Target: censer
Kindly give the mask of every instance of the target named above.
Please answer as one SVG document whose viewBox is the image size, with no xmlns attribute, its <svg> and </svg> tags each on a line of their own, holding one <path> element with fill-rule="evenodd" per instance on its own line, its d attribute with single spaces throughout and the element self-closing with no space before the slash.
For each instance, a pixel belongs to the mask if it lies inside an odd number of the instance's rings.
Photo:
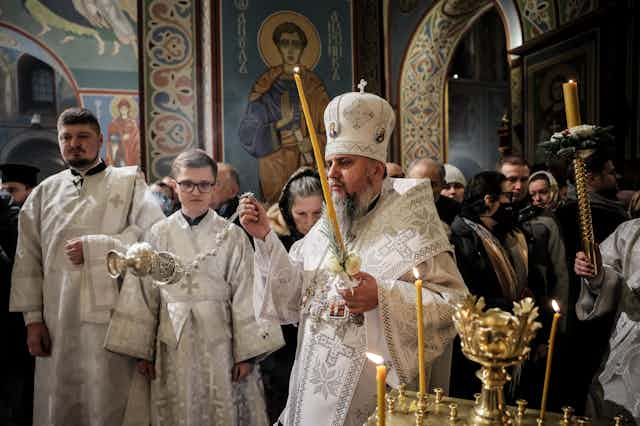
<svg viewBox="0 0 640 426">
<path fill-rule="evenodd" d="M 215 235 L 213 248 L 207 252 L 199 254 L 192 262 L 188 263 L 168 251 L 156 251 L 146 242 L 135 243 L 128 247 L 125 253 L 114 250 L 108 251 L 106 259 L 108 272 L 110 277 L 115 279 L 124 276 L 128 270 L 137 277 L 150 276 L 154 283 L 159 286 L 175 284 L 183 278 L 191 275 L 207 257 L 215 256 L 218 248 L 229 232 L 240 212 L 236 211 L 227 221 L 222 230 Z M 254 193 L 244 193 L 239 198 L 254 197 Z"/>
</svg>

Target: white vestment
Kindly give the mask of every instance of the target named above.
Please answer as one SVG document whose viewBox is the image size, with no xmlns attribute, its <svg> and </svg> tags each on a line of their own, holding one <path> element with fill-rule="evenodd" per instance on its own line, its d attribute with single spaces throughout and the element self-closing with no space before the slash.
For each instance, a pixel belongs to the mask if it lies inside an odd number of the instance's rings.
<svg viewBox="0 0 640 426">
<path fill-rule="evenodd" d="M 147 192 L 145 182 L 136 176 L 136 167 L 117 168 L 107 167 L 104 171 L 83 177 L 83 182 L 68 169 L 45 180 L 32 191 L 20 213 L 18 249 L 12 278 L 11 311 L 24 312 L 26 323 L 45 322 L 52 341 L 51 356 L 36 358 L 33 424 L 41 426 L 120 426 L 123 421 L 135 360 L 104 350 L 103 343 L 112 311 L 118 296 L 118 282 L 107 275 L 106 252 L 114 248 L 122 250 L 124 246 L 136 242 L 146 228 L 164 216 L 154 200 Z M 82 237 L 84 264 L 72 266 L 63 249 L 67 240 Z"/>
<path fill-rule="evenodd" d="M 627 415 L 627 421 L 632 416 L 637 424 L 640 424 L 640 219 L 635 219 L 621 224 L 600 246 L 603 264 L 601 272 L 597 277 L 583 281 L 580 297 L 576 304 L 576 312 L 580 320 L 589 320 L 611 312 L 617 312 L 617 320 L 609 341 L 609 352 L 602 368 L 591 386 L 587 408 L 591 415 L 611 418 L 619 414 Z"/>
<path fill-rule="evenodd" d="M 273 231 L 262 241 L 256 239 L 254 303 L 257 316 L 278 321 L 283 324 L 299 323 L 298 346 L 290 384 L 288 402 L 280 420 L 285 426 L 361 425 L 375 410 L 375 366 L 365 358 L 366 351 L 382 355 L 390 366 L 387 383 L 393 387 L 401 383 L 416 385 L 418 372 L 416 313 L 416 293 L 411 271 L 417 265 L 424 283 L 423 295 L 427 381 L 448 388 L 452 340 L 455 334 L 452 318 L 455 303 L 468 293 L 453 259 L 450 244 L 434 207 L 429 181 L 395 180 L 398 188 L 394 190 L 391 179 L 386 179 L 382 192 L 373 209 L 354 223 L 351 238 L 347 238 L 348 249 L 358 254 L 362 261 L 361 270 L 372 275 L 378 282 L 378 307 L 365 313 L 363 324 L 351 318 L 341 319 L 329 317 L 330 299 L 335 296 L 334 282 L 336 275 L 328 271 L 328 242 L 322 228 L 324 219 L 318 222 L 303 239 L 293 245 L 288 255 Z"/>
<path fill-rule="evenodd" d="M 257 368 L 247 379 L 233 388 L 231 378 L 232 367 L 236 363 L 246 361 L 280 348 L 284 342 L 279 326 L 274 323 L 256 322 L 252 305 L 253 271 L 253 252 L 247 237 L 239 227 L 230 223 L 231 230 L 218 247 L 215 255 L 206 257 L 189 278 L 185 276 L 175 284 L 157 286 L 147 279 L 141 281 L 132 277 L 125 280 L 107 337 L 107 349 L 155 362 L 156 379 L 151 382 L 151 418 L 154 425 L 216 426 L 221 425 L 261 426 L 267 423 L 262 386 Z M 216 244 L 216 235 L 229 223 L 211 210 L 197 225 L 190 226 L 180 211 L 152 227 L 148 240 L 156 250 L 172 252 L 188 265 L 199 255 L 209 252 Z"/>
</svg>

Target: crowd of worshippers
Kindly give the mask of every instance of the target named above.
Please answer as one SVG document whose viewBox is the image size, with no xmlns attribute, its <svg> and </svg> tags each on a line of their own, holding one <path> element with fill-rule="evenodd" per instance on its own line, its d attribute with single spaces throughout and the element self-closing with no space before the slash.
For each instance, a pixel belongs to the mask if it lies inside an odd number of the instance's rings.
<svg viewBox="0 0 640 426">
<path fill-rule="evenodd" d="M 393 370 L 387 385 L 416 384 L 417 354 L 412 276 L 405 262 L 415 263 L 424 281 L 429 383 L 443 387 L 448 395 L 471 400 L 481 387 L 475 376 L 478 366 L 463 355 L 450 319 L 454 305 L 469 293 L 484 297 L 487 305 L 511 311 L 514 302 L 529 296 L 535 300 L 543 326 L 535 338 L 529 358 L 515 370 L 505 392 L 508 404 L 525 398 L 531 408 L 539 407 L 552 314 L 551 299 L 558 301 L 563 313 L 557 342 L 548 408 L 553 412 L 568 404 L 578 413 L 610 418 L 622 414 L 630 425 L 640 421 L 640 224 L 640 193 L 619 190 L 617 173 L 612 160 L 599 150 L 586 159 L 587 183 L 596 241 L 601 245 L 598 275 L 582 253 L 573 170 L 558 174 L 514 156 L 503 157 L 495 168 L 466 177 L 457 167 L 427 158 L 416 159 L 405 168 L 385 161 L 393 120 L 387 120 L 385 142 L 373 141 L 369 153 L 326 140 L 327 174 L 346 243 L 362 254 L 361 272 L 355 273 L 358 287 L 333 289 L 322 267 L 327 256 L 327 221 L 319 172 L 306 166 L 295 171 L 284 186 L 277 203 L 267 207 L 251 197 L 241 197 L 239 171 L 195 148 L 176 156 L 169 176 L 148 184 L 136 167 L 109 167 L 98 157 L 102 139 L 99 123 L 90 110 L 74 108 L 63 112 L 57 124 L 61 153 L 69 168 L 36 185 L 37 168 L 14 164 L 1 166 L 3 191 L 0 195 L 2 318 L 5 333 L 0 390 L 0 425 L 286 425 L 361 424 L 375 410 L 375 369 L 363 360 L 365 350 L 381 353 Z M 154 249 L 178 255 L 190 268 L 176 285 L 160 285 L 130 273 L 115 280 L 108 276 L 105 260 L 108 249 L 125 250 L 136 241 L 148 241 Z M 351 313 L 332 329 L 321 312 L 340 298 Z M 355 133 L 365 145 L 378 128 Z M 379 102 L 386 109 L 387 102 L 372 95 L 365 102 Z M 403 229 L 410 228 L 413 240 L 402 240 Z M 388 248 L 405 243 L 398 256 Z M 226 220 L 239 211 L 233 226 Z"/>
</svg>

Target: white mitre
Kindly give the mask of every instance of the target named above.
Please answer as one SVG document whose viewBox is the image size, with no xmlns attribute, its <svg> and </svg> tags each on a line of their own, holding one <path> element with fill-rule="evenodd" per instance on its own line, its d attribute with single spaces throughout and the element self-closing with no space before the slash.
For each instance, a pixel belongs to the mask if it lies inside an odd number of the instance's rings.
<svg viewBox="0 0 640 426">
<path fill-rule="evenodd" d="M 325 154 L 325 158 L 342 154 L 364 156 L 385 163 L 387 159 L 388 146 L 395 123 L 395 114 L 390 104 L 384 99 L 374 94 L 364 92 L 366 81 L 362 80 L 359 85 L 360 92 L 351 92 L 340 95 L 334 98 L 325 109 L 324 118 L 327 140 Z"/>
</svg>

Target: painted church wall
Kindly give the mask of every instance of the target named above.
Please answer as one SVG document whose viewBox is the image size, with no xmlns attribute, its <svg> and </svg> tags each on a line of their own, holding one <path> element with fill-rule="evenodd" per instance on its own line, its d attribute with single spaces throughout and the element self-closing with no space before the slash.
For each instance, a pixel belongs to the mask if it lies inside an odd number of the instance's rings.
<svg viewBox="0 0 640 426">
<path fill-rule="evenodd" d="M 400 112 L 394 143 L 400 146 L 395 151 L 405 165 L 414 158 L 425 155 L 443 158 L 447 149 L 443 148 L 444 135 L 443 109 L 444 97 L 444 74 L 460 34 L 468 29 L 468 22 L 473 20 L 487 9 L 478 6 L 481 2 L 470 2 L 447 0 L 407 0 L 388 2 L 388 21 L 389 73 L 387 77 L 390 101 Z M 506 25 L 508 48 L 518 47 L 512 43 L 518 39 L 526 45 L 533 41 L 539 40 L 552 31 L 567 26 L 595 9 L 597 5 L 594 0 L 494 0 L 486 4 L 497 6 Z M 510 87 L 523 90 L 523 72 L 519 61 L 511 62 L 512 67 Z M 523 114 L 523 92 L 511 94 L 511 110 L 513 114 Z M 520 143 L 524 136 L 521 131 L 513 137 L 516 151 L 521 150 Z M 522 130 L 524 117 L 514 115 L 512 123 Z"/>
<path fill-rule="evenodd" d="M 313 164 L 309 135 L 304 124 L 296 89 L 284 63 L 301 63 L 303 67 L 304 85 L 310 108 L 317 119 L 315 128 L 322 141 L 324 137 L 323 111 L 329 99 L 343 92 L 352 90 L 351 4 L 342 0 L 328 0 L 320 3 L 279 0 L 267 2 L 249 2 L 247 9 L 237 8 L 238 2 L 223 1 L 221 5 L 222 79 L 222 100 L 224 131 L 223 135 L 224 159 L 238 168 L 243 187 L 264 195 L 273 202 L 290 174 L 299 166 Z M 306 43 L 298 60 L 299 48 L 287 45 L 288 41 L 281 39 L 278 46 L 274 40 L 283 28 L 287 31 L 302 30 Z M 279 127 L 278 121 L 285 117 L 287 108 L 292 112 L 292 121 Z M 290 100 L 287 107 L 282 107 L 286 97 Z"/>
<path fill-rule="evenodd" d="M 0 5 L 0 48 L 11 49 L 21 55 L 28 54 L 50 66 L 55 72 L 56 109 L 52 114 L 42 114 L 39 128 L 29 128 L 32 115 L 0 115 L 0 153 L 3 145 L 15 141 L 15 126 L 28 126 L 22 130 L 46 131 L 55 134 L 55 117 L 67 107 L 81 105 L 95 111 L 103 128 L 106 143 L 109 125 L 121 119 L 123 108 L 114 108 L 112 101 L 126 99 L 132 112 L 136 115 L 128 127 L 139 131 L 138 109 L 137 6 L 135 0 L 115 1 L 113 9 L 102 3 L 95 3 L 90 1 L 72 2 L 61 0 L 7 0 Z M 139 138 L 131 137 L 134 145 L 130 150 L 140 153 Z M 129 157 L 129 164 L 140 164 L 140 154 L 135 158 Z M 129 134 L 135 136 L 131 130 L 122 135 L 122 139 L 129 139 Z M 105 142 L 102 153 L 103 159 L 108 157 Z M 26 138 L 22 143 L 35 143 Z M 17 86 L 14 94 L 20 99 Z"/>
</svg>

